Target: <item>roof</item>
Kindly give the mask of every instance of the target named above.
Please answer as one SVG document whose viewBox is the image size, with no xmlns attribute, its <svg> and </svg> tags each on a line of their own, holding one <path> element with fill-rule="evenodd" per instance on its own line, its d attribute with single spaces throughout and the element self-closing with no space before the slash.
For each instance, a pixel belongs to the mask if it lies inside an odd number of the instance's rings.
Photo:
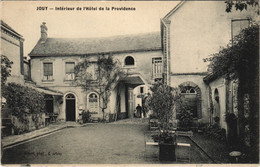
<svg viewBox="0 0 260 167">
<path fill-rule="evenodd" d="M 0 20 L 1 25 L 1 29 L 2 28 L 6 30 L 19 38 L 23 38 L 22 35 L 21 35 L 18 33 L 12 28 L 2 20 Z"/>
<path fill-rule="evenodd" d="M 63 94 L 61 92 L 49 89 L 45 87 L 39 87 L 31 86 L 31 88 L 36 90 L 45 94 L 59 96 L 63 96 Z"/>
<path fill-rule="evenodd" d="M 153 33 L 140 34 L 130 35 L 114 36 L 110 37 L 96 38 L 49 38 L 43 43 L 40 39 L 38 42 L 29 55 L 29 56 L 33 57 L 40 56 L 62 56 L 91 55 L 95 54 L 116 53 L 142 51 L 161 50 L 161 42 L 160 32 L 155 32 Z"/>
<path fill-rule="evenodd" d="M 204 77 L 203 80 L 204 82 L 209 83 L 213 81 L 221 76 L 222 76 L 226 73 L 220 70 L 217 70 L 219 71 L 209 73 L 209 74 Z"/>
<path fill-rule="evenodd" d="M 187 2 L 184 0 L 180 0 L 182 1 L 178 3 L 171 11 L 167 13 L 163 19 L 167 19 L 176 11 L 185 3 L 183 2 Z"/>
</svg>

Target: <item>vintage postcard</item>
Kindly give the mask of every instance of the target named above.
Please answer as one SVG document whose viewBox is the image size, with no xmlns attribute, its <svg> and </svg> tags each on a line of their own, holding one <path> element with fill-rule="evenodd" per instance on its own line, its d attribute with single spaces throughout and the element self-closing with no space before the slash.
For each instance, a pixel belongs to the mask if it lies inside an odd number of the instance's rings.
<svg viewBox="0 0 260 167">
<path fill-rule="evenodd" d="M 227 164 L 237 165 L 258 166 L 259 161 L 259 7 L 256 1 L 184 1 L 8 1 L 1 1 L 1 151 L 1 162 L 2 166 L 15 165 L 39 166 L 60 165 L 78 165 L 82 166 L 97 165 L 150 165 L 199 166 Z"/>
</svg>

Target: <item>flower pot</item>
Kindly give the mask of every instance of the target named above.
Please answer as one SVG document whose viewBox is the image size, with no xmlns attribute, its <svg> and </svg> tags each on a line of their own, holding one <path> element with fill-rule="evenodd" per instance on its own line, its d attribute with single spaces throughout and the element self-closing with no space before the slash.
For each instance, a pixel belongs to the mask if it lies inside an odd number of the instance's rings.
<svg viewBox="0 0 260 167">
<path fill-rule="evenodd" d="M 159 160 L 162 161 L 174 161 L 176 160 L 175 155 L 175 146 L 172 142 L 172 144 L 168 143 L 159 143 Z"/>
</svg>

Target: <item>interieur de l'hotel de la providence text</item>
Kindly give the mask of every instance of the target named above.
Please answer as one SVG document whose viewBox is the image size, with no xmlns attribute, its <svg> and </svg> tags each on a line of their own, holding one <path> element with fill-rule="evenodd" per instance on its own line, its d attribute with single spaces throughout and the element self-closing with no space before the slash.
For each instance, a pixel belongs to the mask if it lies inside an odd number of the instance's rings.
<svg viewBox="0 0 260 167">
<path fill-rule="evenodd" d="M 137 9 L 134 7 L 92 7 L 94 6 L 88 7 L 54 7 L 42 6 L 38 6 L 36 9 L 36 10 L 41 11 L 53 10 L 58 11 L 134 11 Z"/>
</svg>

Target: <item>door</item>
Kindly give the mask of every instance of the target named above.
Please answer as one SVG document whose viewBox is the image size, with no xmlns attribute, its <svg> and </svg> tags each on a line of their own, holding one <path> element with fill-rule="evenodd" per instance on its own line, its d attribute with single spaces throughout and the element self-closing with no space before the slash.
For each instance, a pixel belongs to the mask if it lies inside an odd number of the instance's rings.
<svg viewBox="0 0 260 167">
<path fill-rule="evenodd" d="M 66 97 L 66 121 L 75 121 L 75 113 L 76 115 L 75 110 L 75 96 L 71 94 L 68 94 Z"/>
</svg>

